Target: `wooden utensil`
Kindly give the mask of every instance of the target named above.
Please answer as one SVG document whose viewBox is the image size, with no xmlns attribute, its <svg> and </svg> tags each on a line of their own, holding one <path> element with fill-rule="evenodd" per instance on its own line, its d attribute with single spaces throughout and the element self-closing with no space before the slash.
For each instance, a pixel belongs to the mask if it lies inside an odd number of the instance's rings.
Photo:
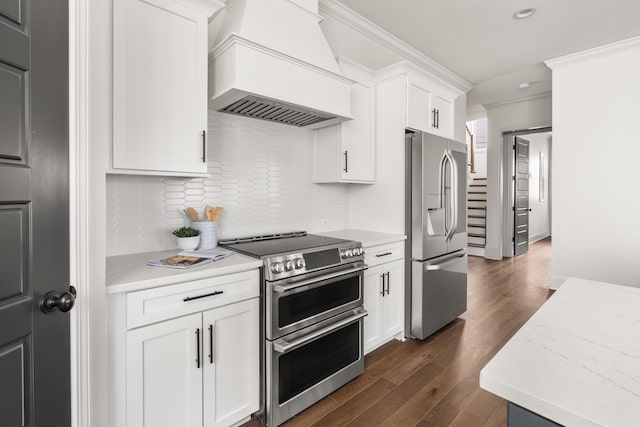
<svg viewBox="0 0 640 427">
<path fill-rule="evenodd" d="M 205 215 L 208 221 L 210 222 L 214 221 L 215 208 L 212 207 L 208 205 L 206 205 L 205 210 Z"/>
<path fill-rule="evenodd" d="M 189 207 L 187 210 L 192 221 L 196 222 L 200 222 L 200 216 L 197 211 L 193 208 Z"/>
<path fill-rule="evenodd" d="M 224 210 L 224 208 L 218 206 L 214 208 L 213 217 L 213 221 L 217 221 L 221 216 Z"/>
</svg>

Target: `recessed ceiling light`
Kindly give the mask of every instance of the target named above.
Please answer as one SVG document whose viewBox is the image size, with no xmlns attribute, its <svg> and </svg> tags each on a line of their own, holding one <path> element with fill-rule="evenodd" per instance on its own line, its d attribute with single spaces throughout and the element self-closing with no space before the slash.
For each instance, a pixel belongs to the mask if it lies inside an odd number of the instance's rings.
<svg viewBox="0 0 640 427">
<path fill-rule="evenodd" d="M 519 86 L 520 89 L 526 89 L 530 87 L 531 85 L 531 83 L 527 82 L 523 82 L 525 83 L 521 83 Z"/>
<path fill-rule="evenodd" d="M 528 8 L 517 11 L 513 14 L 513 18 L 516 19 L 524 19 L 530 17 L 534 14 L 535 14 L 536 10 L 535 8 Z"/>
</svg>

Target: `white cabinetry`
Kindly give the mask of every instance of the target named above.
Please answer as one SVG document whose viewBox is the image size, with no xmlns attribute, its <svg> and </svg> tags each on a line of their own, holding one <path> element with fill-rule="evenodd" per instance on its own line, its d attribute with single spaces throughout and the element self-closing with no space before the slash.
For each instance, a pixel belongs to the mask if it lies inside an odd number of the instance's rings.
<svg viewBox="0 0 640 427">
<path fill-rule="evenodd" d="M 203 418 L 202 409 L 202 369 L 196 365 L 196 351 L 200 341 L 194 332 L 202 328 L 202 317 L 199 313 L 140 328 L 127 333 L 127 363 L 126 394 L 130 396 L 127 408 L 127 426 L 146 426 L 169 427 L 180 425 L 188 427 L 201 427 Z"/>
<path fill-rule="evenodd" d="M 364 349 L 365 353 L 369 352 L 395 337 L 402 338 L 404 323 L 404 253 L 403 242 L 371 247 L 366 249 L 365 262 L 369 267 L 364 277 L 364 306 L 368 313 L 364 323 Z"/>
<path fill-rule="evenodd" d="M 114 0 L 113 11 L 113 143 L 111 172 L 193 176 L 200 176 L 207 173 L 206 154 L 207 104 L 207 47 L 208 17 L 225 4 L 200 0 Z"/>
<path fill-rule="evenodd" d="M 209 348 L 204 348 L 203 374 L 204 386 L 204 427 L 228 427 L 258 410 L 259 386 L 259 300 L 255 298 L 212 310 L 203 313 L 204 341 L 209 343 Z"/>
<path fill-rule="evenodd" d="M 431 133 L 453 139 L 454 135 L 454 108 L 455 100 L 460 94 L 455 90 L 417 70 L 408 67 L 406 81 L 407 92 L 406 115 L 406 127 L 417 130 Z"/>
<path fill-rule="evenodd" d="M 113 295 L 111 300 L 114 379 L 112 390 L 113 420 L 110 426 L 169 427 L 181 426 L 196 427 L 225 427 L 242 421 L 258 410 L 259 386 L 259 277 L 256 270 L 139 291 Z"/>
<path fill-rule="evenodd" d="M 454 87 L 417 66 L 407 61 L 403 61 L 376 72 L 376 79 L 378 86 L 386 85 L 397 78 L 402 78 L 404 89 L 404 127 L 434 134 L 456 140 L 456 136 L 464 138 L 464 134 L 456 135 L 456 110 L 466 110 L 466 98 L 463 91 Z M 377 112 L 379 117 L 385 117 L 387 122 L 393 122 L 392 117 L 397 117 L 397 112 L 388 109 L 397 110 L 396 106 L 392 107 L 383 102 Z"/>
<path fill-rule="evenodd" d="M 351 88 L 351 113 L 355 119 L 317 130 L 315 136 L 315 159 L 314 182 L 321 183 L 341 182 L 350 183 L 373 183 L 375 179 L 375 86 L 373 82 L 373 72 L 340 56 L 338 62 L 344 75 L 356 81 Z"/>
</svg>

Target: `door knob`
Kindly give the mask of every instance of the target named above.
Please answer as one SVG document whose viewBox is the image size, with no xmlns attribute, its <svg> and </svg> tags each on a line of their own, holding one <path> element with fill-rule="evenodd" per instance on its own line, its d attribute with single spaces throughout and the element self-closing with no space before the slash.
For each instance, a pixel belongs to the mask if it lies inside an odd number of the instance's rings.
<svg viewBox="0 0 640 427">
<path fill-rule="evenodd" d="M 41 299 L 40 304 L 41 311 L 48 314 L 58 310 L 62 312 L 68 312 L 73 308 L 76 298 L 76 290 L 74 286 L 70 286 L 69 291 L 65 292 L 53 291 L 49 292 Z"/>
</svg>

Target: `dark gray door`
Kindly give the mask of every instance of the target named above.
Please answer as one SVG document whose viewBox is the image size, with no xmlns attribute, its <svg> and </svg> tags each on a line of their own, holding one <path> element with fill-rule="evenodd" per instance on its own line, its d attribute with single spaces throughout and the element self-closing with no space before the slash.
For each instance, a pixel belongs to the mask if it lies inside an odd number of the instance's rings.
<svg viewBox="0 0 640 427">
<path fill-rule="evenodd" d="M 515 154 L 514 171 L 515 178 L 514 181 L 514 254 L 515 256 L 528 252 L 529 228 L 529 160 L 529 141 L 515 136 L 514 149 Z"/>
<path fill-rule="evenodd" d="M 70 427 L 70 381 L 69 314 L 56 311 L 47 315 L 40 310 L 40 300 L 49 290 L 65 291 L 69 289 L 68 104 L 68 8 L 66 0 L 0 0 L 0 331 L 0 425 L 7 426 Z"/>
</svg>

